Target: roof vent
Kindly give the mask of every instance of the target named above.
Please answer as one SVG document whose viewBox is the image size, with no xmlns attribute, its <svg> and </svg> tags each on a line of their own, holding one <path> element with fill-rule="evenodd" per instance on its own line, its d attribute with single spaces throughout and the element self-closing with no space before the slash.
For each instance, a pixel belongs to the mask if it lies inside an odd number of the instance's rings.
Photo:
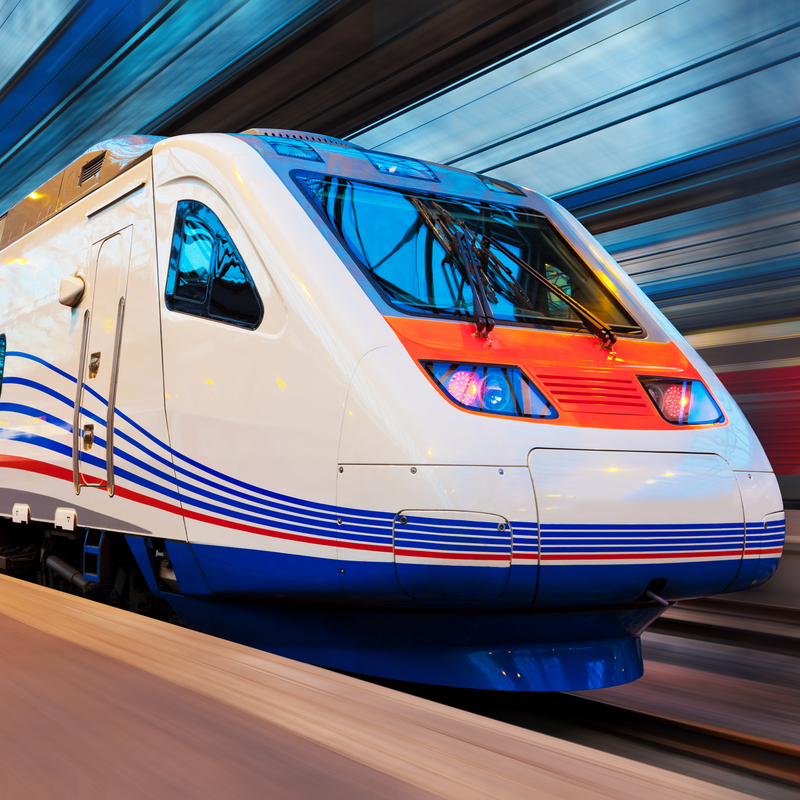
<svg viewBox="0 0 800 800">
<path fill-rule="evenodd" d="M 104 160 L 106 153 L 105 151 L 98 156 L 92 159 L 82 166 L 79 182 L 80 186 L 98 175 Z"/>
<path fill-rule="evenodd" d="M 365 149 L 359 146 L 341 139 L 317 134 L 298 131 L 278 129 L 253 128 L 243 131 L 244 135 L 252 135 L 276 137 L 301 140 L 309 142 L 314 142 L 360 150 Z"/>
</svg>

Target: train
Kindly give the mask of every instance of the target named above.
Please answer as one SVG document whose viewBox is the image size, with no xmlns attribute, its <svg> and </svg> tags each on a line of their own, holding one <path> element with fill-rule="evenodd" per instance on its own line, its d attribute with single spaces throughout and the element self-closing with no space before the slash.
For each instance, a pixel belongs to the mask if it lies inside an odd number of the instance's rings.
<svg viewBox="0 0 800 800">
<path fill-rule="evenodd" d="M 642 676 L 641 632 L 680 599 L 740 591 L 768 580 L 781 557 L 786 523 L 778 483 L 758 438 L 723 384 L 659 310 L 569 212 L 536 191 L 488 176 L 361 147 L 326 135 L 253 128 L 243 133 L 120 137 L 99 143 L 0 217 L 0 572 L 154 616 L 301 661 L 378 678 L 503 691 L 578 691 L 627 683 Z"/>
</svg>

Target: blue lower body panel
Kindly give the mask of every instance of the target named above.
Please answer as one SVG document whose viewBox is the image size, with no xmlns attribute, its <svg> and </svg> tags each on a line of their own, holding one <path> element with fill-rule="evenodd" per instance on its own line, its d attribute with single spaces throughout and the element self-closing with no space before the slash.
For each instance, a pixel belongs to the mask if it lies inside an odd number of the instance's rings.
<svg viewBox="0 0 800 800">
<path fill-rule="evenodd" d="M 663 609 L 641 605 L 573 610 L 537 609 L 530 600 L 510 604 L 506 601 L 461 601 L 457 606 L 410 599 L 398 589 L 398 596 L 348 598 L 338 581 L 339 569 L 335 561 L 219 549 L 219 553 L 178 543 L 167 543 L 181 594 L 164 591 L 156 581 L 146 539 L 128 537 L 131 549 L 152 590 L 170 604 L 188 627 L 294 659 L 343 671 L 400 680 L 458 687 L 513 691 L 571 691 L 613 686 L 639 679 L 643 671 L 639 634 Z M 209 594 L 203 573 L 213 589 L 227 588 L 227 595 Z M 202 569 L 189 568 L 193 549 Z M 242 558 L 248 558 L 246 568 L 234 569 Z M 382 575 L 391 564 L 376 570 Z M 536 574 L 524 572 L 529 581 Z"/>
<path fill-rule="evenodd" d="M 334 669 L 394 679 L 460 687 L 514 691 L 574 691 L 618 685 L 639 678 L 644 672 L 638 633 L 661 612 L 652 608 L 551 613 L 420 613 L 406 610 L 319 606 L 302 607 L 163 595 L 189 627 L 294 659 Z"/>
</svg>

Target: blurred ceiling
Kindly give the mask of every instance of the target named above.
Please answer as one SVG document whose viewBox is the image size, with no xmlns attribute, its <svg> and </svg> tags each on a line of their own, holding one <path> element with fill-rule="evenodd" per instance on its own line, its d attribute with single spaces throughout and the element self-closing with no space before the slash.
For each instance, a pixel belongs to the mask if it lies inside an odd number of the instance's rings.
<svg viewBox="0 0 800 800">
<path fill-rule="evenodd" d="M 6 209 L 96 142 L 122 133 L 172 134 L 205 131 L 239 131 L 252 126 L 287 127 L 343 136 L 372 123 L 497 61 L 541 38 L 550 37 L 611 6 L 610 0 L 402 0 L 25 0 L 0 0 L 0 208 Z"/>
</svg>

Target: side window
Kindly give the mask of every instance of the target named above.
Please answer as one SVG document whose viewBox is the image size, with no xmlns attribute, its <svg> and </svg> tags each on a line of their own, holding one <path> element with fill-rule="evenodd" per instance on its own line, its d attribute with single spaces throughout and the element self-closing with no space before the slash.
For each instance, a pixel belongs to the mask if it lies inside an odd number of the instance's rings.
<svg viewBox="0 0 800 800">
<path fill-rule="evenodd" d="M 209 208 L 198 202 L 185 200 L 178 203 L 166 289 L 166 305 L 170 310 L 183 312 L 253 329 L 257 327 L 263 318 L 263 305 L 245 264 L 226 229 L 218 218 Z"/>
<path fill-rule="evenodd" d="M 2 391 L 2 385 L 4 370 L 4 366 L 6 350 L 6 338 L 5 334 L 0 334 L 0 395 Z"/>
<path fill-rule="evenodd" d="M 174 291 L 174 296 L 190 302 L 204 304 L 206 297 L 214 250 L 214 234 L 196 216 L 187 215 L 184 219 Z"/>
</svg>

